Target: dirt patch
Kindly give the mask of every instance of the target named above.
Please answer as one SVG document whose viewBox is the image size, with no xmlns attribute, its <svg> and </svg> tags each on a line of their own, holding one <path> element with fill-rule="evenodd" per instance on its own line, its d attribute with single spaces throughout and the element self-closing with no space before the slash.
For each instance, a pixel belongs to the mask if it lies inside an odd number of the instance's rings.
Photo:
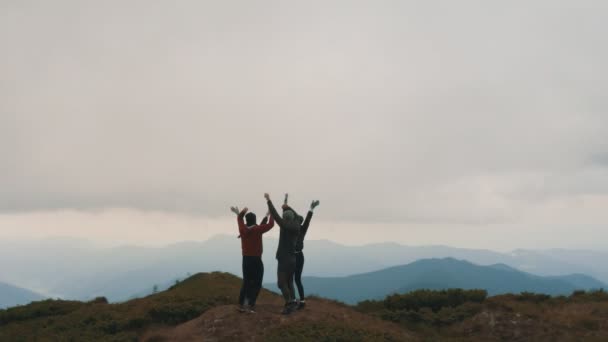
<svg viewBox="0 0 608 342">
<path fill-rule="evenodd" d="M 263 341 L 279 329 L 289 329 L 291 325 L 300 327 L 320 323 L 327 325 L 347 326 L 362 331 L 384 335 L 395 341 L 412 341 L 417 339 L 402 328 L 392 323 L 383 321 L 360 313 L 345 305 L 322 299 L 309 299 L 306 307 L 287 316 L 281 315 L 282 301 L 276 298 L 264 298 L 256 309 L 256 314 L 238 313 L 236 305 L 224 305 L 209 310 L 197 318 L 173 328 L 151 331 L 144 335 L 142 340 L 147 342 L 176 341 Z"/>
</svg>

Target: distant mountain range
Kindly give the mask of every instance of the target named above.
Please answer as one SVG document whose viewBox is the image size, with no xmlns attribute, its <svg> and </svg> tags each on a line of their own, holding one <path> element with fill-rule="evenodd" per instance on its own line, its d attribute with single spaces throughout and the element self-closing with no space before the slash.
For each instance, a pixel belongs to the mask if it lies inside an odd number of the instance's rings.
<svg viewBox="0 0 608 342">
<path fill-rule="evenodd" d="M 99 248 L 86 241 L 70 239 L 55 239 L 28 241 L 0 241 L 0 281 L 30 289 L 45 296 L 69 299 L 87 300 L 99 296 L 105 296 L 111 301 L 123 301 L 133 297 L 150 294 L 155 284 L 160 291 L 177 280 L 198 272 L 223 271 L 241 276 L 241 258 L 240 241 L 235 235 L 222 235 L 203 242 L 185 242 L 157 248 L 126 246 L 111 248 Z M 407 264 L 421 259 L 450 257 L 482 265 L 504 264 L 516 269 L 543 276 L 559 276 L 571 274 L 586 274 L 608 283 L 608 252 L 560 250 L 538 251 L 517 250 L 510 253 L 500 253 L 492 251 L 436 246 L 413 247 L 390 243 L 373 244 L 362 246 L 347 246 L 324 240 L 306 241 L 306 255 L 305 276 L 339 277 L 376 271 L 385 268 Z M 276 261 L 274 257 L 277 241 L 273 238 L 264 238 L 265 283 L 273 283 L 276 277 Z"/>
<path fill-rule="evenodd" d="M 19 305 L 24 305 L 29 303 L 33 301 L 40 300 L 44 298 L 43 296 L 26 289 L 21 288 L 8 284 L 0 282 L 0 309 L 11 307 Z"/>
<path fill-rule="evenodd" d="M 499 264 L 487 266 L 479 266 L 466 261 L 449 258 L 442 259 L 424 259 L 406 265 L 393 267 L 373 272 L 343 277 L 304 277 L 303 281 L 307 294 L 314 294 L 352 304 L 368 299 L 381 299 L 388 295 L 395 293 L 403 293 L 419 289 L 431 289 L 435 290 L 452 288 L 473 289 L 486 289 L 489 295 L 495 295 L 507 293 L 533 292 L 554 295 L 567 295 L 578 289 L 586 290 L 604 288 L 608 288 L 605 284 L 591 277 L 579 274 L 560 276 L 543 277 L 520 271 L 503 264 Z M 267 283 L 266 287 L 276 291 L 276 285 Z"/>
</svg>

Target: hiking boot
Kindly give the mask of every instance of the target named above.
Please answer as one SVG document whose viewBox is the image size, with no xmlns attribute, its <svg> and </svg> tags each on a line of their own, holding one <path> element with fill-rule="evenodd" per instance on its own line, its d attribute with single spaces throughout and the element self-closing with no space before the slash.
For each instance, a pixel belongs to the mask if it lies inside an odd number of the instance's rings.
<svg viewBox="0 0 608 342">
<path fill-rule="evenodd" d="M 239 312 L 244 313 L 249 311 L 250 309 L 248 305 L 239 305 L 239 307 L 237 309 Z"/>
<path fill-rule="evenodd" d="M 254 314 L 256 313 L 255 308 L 254 306 L 250 306 L 250 308 L 249 306 L 245 312 L 249 314 Z"/>
<path fill-rule="evenodd" d="M 306 301 L 304 300 L 302 300 L 298 302 L 296 309 L 299 310 L 304 309 L 306 305 Z"/>
</svg>

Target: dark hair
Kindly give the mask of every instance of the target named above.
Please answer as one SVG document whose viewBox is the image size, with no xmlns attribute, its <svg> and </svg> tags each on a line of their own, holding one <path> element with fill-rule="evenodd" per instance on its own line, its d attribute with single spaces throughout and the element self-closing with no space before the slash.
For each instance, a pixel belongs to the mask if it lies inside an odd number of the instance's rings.
<svg viewBox="0 0 608 342">
<path fill-rule="evenodd" d="M 256 221 L 256 215 L 252 212 L 250 212 L 245 215 L 246 226 L 252 226 L 257 224 Z"/>
</svg>

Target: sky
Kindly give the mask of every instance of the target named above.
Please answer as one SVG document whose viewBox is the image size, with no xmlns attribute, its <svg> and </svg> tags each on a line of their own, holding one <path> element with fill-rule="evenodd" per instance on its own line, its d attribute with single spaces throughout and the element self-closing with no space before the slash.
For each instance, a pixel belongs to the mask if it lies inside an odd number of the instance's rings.
<svg viewBox="0 0 608 342">
<path fill-rule="evenodd" d="M 516 248 L 584 248 L 608 250 L 608 58 L 608 4 L 604 1 L 385 1 L 95 1 L 0 1 L 0 180 L 0 239 L 72 236 L 105 243 L 157 245 L 186 240 L 202 240 L 219 233 L 233 234 L 236 229 L 229 206 L 249 207 L 261 216 L 265 212 L 264 191 L 277 201 L 288 191 L 293 205 L 304 213 L 312 199 L 320 199 L 311 237 L 350 244 L 389 241 L 412 245 L 433 244 L 506 250 Z"/>
</svg>

